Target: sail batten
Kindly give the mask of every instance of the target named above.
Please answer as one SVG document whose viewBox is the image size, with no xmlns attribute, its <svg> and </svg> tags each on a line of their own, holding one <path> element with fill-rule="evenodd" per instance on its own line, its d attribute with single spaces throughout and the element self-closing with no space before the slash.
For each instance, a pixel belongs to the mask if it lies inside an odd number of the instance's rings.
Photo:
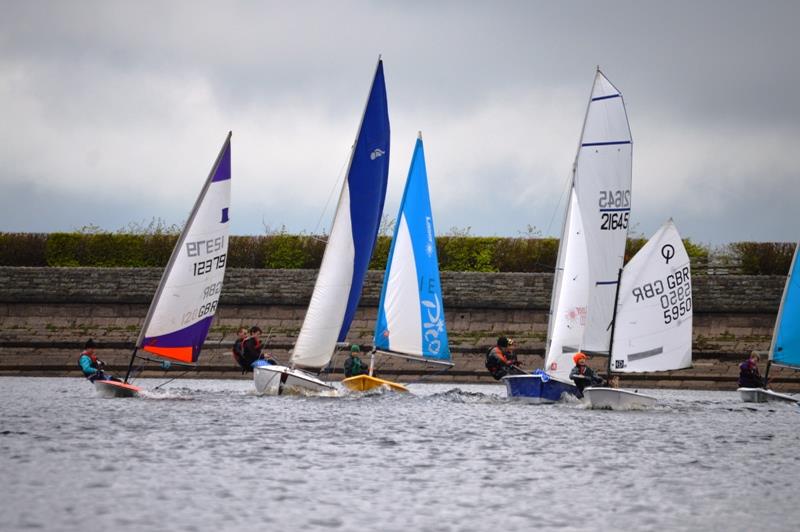
<svg viewBox="0 0 800 532">
<path fill-rule="evenodd" d="M 433 221 L 425 162 L 423 142 L 420 135 L 416 142 L 407 180 L 403 195 L 384 277 L 374 337 L 374 343 L 378 349 L 425 359 L 450 361 L 450 352 L 446 328 Z"/>
<path fill-rule="evenodd" d="M 345 340 L 357 308 L 364 280 L 377 238 L 385 197 L 388 175 L 390 132 L 383 67 L 383 63 L 379 59 L 365 108 L 351 153 L 346 175 L 340 194 L 330 234 L 308 309 L 291 357 L 292 365 L 316 368 L 324 366 L 330 361 L 337 343 Z"/>
<path fill-rule="evenodd" d="M 146 316 L 136 344 L 138 348 L 161 358 L 187 363 L 196 363 L 216 311 L 226 268 L 229 237 L 229 215 L 231 172 L 230 132 L 229 133 L 172 252 Z"/>
</svg>

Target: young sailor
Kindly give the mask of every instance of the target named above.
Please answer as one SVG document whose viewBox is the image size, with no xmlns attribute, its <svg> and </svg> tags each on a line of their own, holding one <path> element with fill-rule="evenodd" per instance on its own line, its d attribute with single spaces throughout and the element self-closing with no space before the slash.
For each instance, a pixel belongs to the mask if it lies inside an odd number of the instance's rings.
<svg viewBox="0 0 800 532">
<path fill-rule="evenodd" d="M 586 365 L 587 355 L 579 351 L 573 358 L 575 365 L 569 375 L 570 379 L 574 381 L 578 391 L 577 398 L 583 398 L 583 389 L 589 386 L 597 386 L 604 385 L 605 381 L 595 373 L 596 372 Z"/>
<path fill-rule="evenodd" d="M 362 353 L 359 345 L 353 344 L 351 347 L 350 353 L 344 364 L 344 373 L 347 378 L 368 373 L 368 369 L 364 367 L 364 364 L 358 355 Z"/>
<path fill-rule="evenodd" d="M 522 373 L 522 370 L 518 368 L 519 363 L 516 358 L 516 356 L 510 346 L 513 346 L 513 340 L 501 335 L 498 339 L 496 345 L 489 350 L 486 355 L 485 366 L 495 380 L 499 380 L 510 373 Z"/>
<path fill-rule="evenodd" d="M 240 327 L 237 333 L 237 338 L 234 342 L 232 350 L 232 354 L 235 361 L 242 369 L 243 374 L 250 368 L 250 364 L 246 364 L 244 357 L 244 343 L 248 338 L 248 329 L 245 327 Z"/>
<path fill-rule="evenodd" d="M 252 326 L 249 330 L 249 336 L 242 343 L 242 357 L 244 364 L 242 367 L 245 372 L 252 371 L 252 367 L 264 365 L 273 365 L 278 363 L 270 356 L 263 354 L 264 344 L 260 338 L 262 331 L 258 326 Z"/>
<path fill-rule="evenodd" d="M 766 387 L 767 384 L 761 376 L 759 372 L 758 365 L 760 358 L 757 352 L 753 351 L 747 360 L 740 364 L 740 373 L 738 383 L 738 387 L 751 388 L 761 388 Z"/>
<path fill-rule="evenodd" d="M 110 380 L 119 381 L 119 379 L 107 374 L 103 370 L 105 364 L 102 360 L 98 359 L 95 353 L 96 343 L 90 338 L 85 342 L 84 349 L 79 358 L 78 362 L 81 370 L 86 378 L 91 382 L 98 380 Z"/>
</svg>

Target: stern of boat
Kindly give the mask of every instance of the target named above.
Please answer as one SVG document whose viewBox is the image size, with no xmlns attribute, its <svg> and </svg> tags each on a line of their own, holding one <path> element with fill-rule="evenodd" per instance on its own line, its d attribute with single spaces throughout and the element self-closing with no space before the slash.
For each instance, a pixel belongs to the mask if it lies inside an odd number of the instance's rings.
<svg viewBox="0 0 800 532">
<path fill-rule="evenodd" d="M 294 369 L 279 365 L 267 365 L 254 367 L 254 382 L 256 393 L 260 395 L 268 395 L 272 396 L 294 394 L 316 394 L 336 391 L 334 387 L 322 381 L 314 375 L 298 369 Z"/>
<path fill-rule="evenodd" d="M 643 409 L 654 407 L 657 403 L 657 398 L 652 396 L 635 392 L 613 388 L 601 387 L 588 387 L 583 390 L 584 398 L 592 409 L 628 410 Z"/>
<path fill-rule="evenodd" d="M 523 375 L 508 375 L 502 378 L 506 386 L 508 398 L 520 400 L 535 404 L 546 404 L 558 402 L 563 399 L 565 394 L 575 396 L 578 390 L 574 385 L 563 382 L 551 377 L 544 376 L 540 374 L 525 374 Z"/>
</svg>

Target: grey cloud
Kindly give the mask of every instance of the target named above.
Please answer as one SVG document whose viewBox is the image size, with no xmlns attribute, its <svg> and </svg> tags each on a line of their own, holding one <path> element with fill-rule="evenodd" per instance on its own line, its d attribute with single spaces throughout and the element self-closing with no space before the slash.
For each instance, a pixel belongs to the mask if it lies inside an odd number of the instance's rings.
<svg viewBox="0 0 800 532">
<path fill-rule="evenodd" d="M 260 233 L 263 224 L 313 231 L 353 138 L 377 53 L 384 53 L 394 142 L 386 213 L 394 217 L 416 129 L 424 129 L 438 230 L 469 226 L 478 234 L 514 235 L 530 224 L 556 235 L 562 217 L 558 201 L 570 169 L 594 67 L 598 63 L 625 94 L 634 137 L 634 217 L 647 234 L 672 214 L 684 234 L 706 241 L 793 239 L 798 217 L 772 207 L 799 192 L 793 162 L 773 153 L 790 152 L 800 139 L 800 104 L 793 91 L 800 81 L 794 58 L 794 25 L 800 14 L 800 3 L 771 1 L 587 2 L 190 2 L 141 3 L 107 2 L 4 2 L 0 31 L 0 112 L 12 126 L 0 133 L 0 173 L 14 230 L 61 230 L 94 222 L 114 229 L 128 222 L 160 216 L 175 223 L 185 216 L 179 206 L 194 194 L 226 130 L 234 129 L 234 202 L 242 216 L 234 222 L 234 231 Z M 82 222 L 57 199 L 65 195 L 82 206 L 83 197 L 93 197 L 98 209 L 80 209 Z M 38 191 L 39 217 L 22 207 L 30 184 Z M 707 208 L 696 198 L 707 193 L 714 203 Z M 742 213 L 757 213 L 750 224 L 742 222 Z"/>
</svg>

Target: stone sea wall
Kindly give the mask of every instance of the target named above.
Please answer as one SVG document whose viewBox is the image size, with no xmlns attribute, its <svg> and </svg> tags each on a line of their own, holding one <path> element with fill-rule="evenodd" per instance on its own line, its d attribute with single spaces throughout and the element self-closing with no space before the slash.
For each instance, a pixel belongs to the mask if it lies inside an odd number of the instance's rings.
<svg viewBox="0 0 800 532">
<path fill-rule="evenodd" d="M 100 345 L 99 354 L 115 372 L 123 372 L 161 274 L 161 269 L 130 268 L 22 268 L 0 267 L 0 375 L 78 375 L 76 360 L 85 339 L 92 336 Z M 465 382 L 493 382 L 483 367 L 483 355 L 499 334 L 515 337 L 524 366 L 531 369 L 541 366 L 546 334 L 552 282 L 551 273 L 484 273 L 442 272 L 442 282 L 449 337 L 455 368 L 443 374 L 438 368 L 398 359 L 380 359 L 378 366 L 381 375 L 406 381 Z M 738 364 L 749 350 L 767 350 L 785 279 L 781 276 L 700 275 L 693 277 L 694 333 L 694 369 L 622 378 L 623 385 L 647 387 L 734 389 Z M 220 306 L 197 370 L 187 373 L 188 377 L 243 378 L 231 359 L 230 348 L 238 326 L 257 324 L 265 331 L 271 353 L 284 362 L 302 322 L 316 275 L 316 270 L 264 270 L 230 269 L 227 273 Z M 370 271 L 348 340 L 370 347 L 383 272 Z M 800 392 L 800 372 L 783 369 L 772 370 L 774 389 Z M 334 377 L 340 374 L 344 354 L 334 358 Z M 600 369 L 605 360 L 598 358 L 590 363 Z M 146 375 L 162 375 L 160 371 L 147 370 Z"/>
</svg>

